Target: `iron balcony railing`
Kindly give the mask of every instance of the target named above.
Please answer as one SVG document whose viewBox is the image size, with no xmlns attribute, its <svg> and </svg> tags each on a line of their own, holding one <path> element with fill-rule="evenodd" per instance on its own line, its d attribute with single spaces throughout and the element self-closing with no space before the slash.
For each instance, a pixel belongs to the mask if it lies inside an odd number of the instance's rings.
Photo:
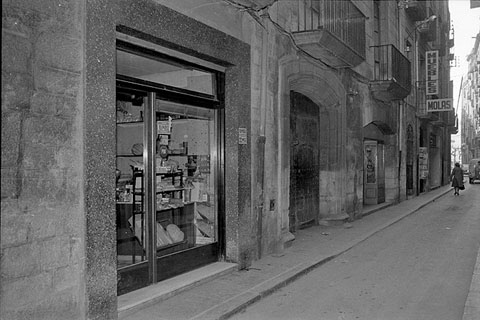
<svg viewBox="0 0 480 320">
<path fill-rule="evenodd" d="M 374 50 L 374 59 L 375 63 L 374 76 L 374 81 L 389 81 L 396 82 L 399 86 L 408 91 L 410 91 L 411 83 L 411 76 L 410 61 L 397 49 L 393 45 L 389 44 L 387 45 L 373 46 Z"/>
<path fill-rule="evenodd" d="M 298 22 L 294 32 L 310 31 L 320 29 L 326 30 L 343 42 L 365 60 L 365 45 L 366 41 L 365 30 L 365 17 L 361 11 L 349 0 L 344 0 L 340 1 L 336 0 L 298 0 Z"/>
</svg>

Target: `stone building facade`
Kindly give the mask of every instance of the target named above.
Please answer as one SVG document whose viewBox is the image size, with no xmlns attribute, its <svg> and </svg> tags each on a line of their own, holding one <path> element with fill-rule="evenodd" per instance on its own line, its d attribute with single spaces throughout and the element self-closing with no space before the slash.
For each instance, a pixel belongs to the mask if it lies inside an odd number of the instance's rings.
<svg viewBox="0 0 480 320">
<path fill-rule="evenodd" d="M 462 120 L 461 131 L 462 155 L 461 160 L 463 164 L 468 164 L 471 159 L 480 158 L 480 73 L 479 67 L 480 55 L 480 34 L 477 34 L 475 43 L 469 56 L 468 57 L 468 70 L 463 82 L 461 89 Z"/>
<path fill-rule="evenodd" d="M 425 112 L 425 52 L 439 51 L 439 89 L 434 98 L 451 98 L 448 59 L 449 16 L 446 1 L 317 1 L 233 0 L 229 1 L 169 0 L 88 0 L 2 1 L 2 165 L 1 314 L 8 319 L 113 319 L 117 318 L 118 262 L 118 237 L 115 189 L 118 74 L 118 49 L 121 42 L 139 49 L 137 53 L 156 52 L 167 61 L 193 66 L 216 76 L 216 107 L 219 151 L 210 158 L 218 164 L 216 205 L 218 209 L 215 260 L 235 262 L 242 268 L 265 255 L 281 252 L 303 227 L 361 218 L 364 205 L 401 201 L 447 183 L 450 154 L 449 136 L 455 123 L 453 112 Z M 419 148 L 428 154 L 427 167 L 420 167 Z M 187 98 L 194 105 L 208 98 L 205 94 Z M 165 93 L 165 87 L 155 87 L 157 91 Z"/>
</svg>

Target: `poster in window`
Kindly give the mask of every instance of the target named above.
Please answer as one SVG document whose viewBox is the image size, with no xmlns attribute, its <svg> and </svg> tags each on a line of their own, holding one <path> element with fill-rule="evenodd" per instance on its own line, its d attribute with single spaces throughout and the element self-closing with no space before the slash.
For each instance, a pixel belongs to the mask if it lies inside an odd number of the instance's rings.
<svg viewBox="0 0 480 320">
<path fill-rule="evenodd" d="M 377 182 L 376 172 L 377 154 L 377 148 L 376 144 L 365 143 L 365 175 L 366 183 L 371 183 L 373 184 Z"/>
</svg>

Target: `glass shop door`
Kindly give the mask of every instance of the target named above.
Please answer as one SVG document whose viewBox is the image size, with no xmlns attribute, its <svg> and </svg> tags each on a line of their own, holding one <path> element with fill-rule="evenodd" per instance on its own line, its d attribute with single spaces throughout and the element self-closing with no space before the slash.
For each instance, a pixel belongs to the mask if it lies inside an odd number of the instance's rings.
<svg viewBox="0 0 480 320">
<path fill-rule="evenodd" d="M 133 92 L 117 88 L 116 101 L 116 151 L 116 212 L 117 248 L 117 267 L 118 295 L 146 286 L 150 283 L 148 268 L 146 219 L 145 196 L 146 187 L 143 174 L 146 151 L 144 118 L 147 100 L 147 94 L 140 92 Z"/>
</svg>

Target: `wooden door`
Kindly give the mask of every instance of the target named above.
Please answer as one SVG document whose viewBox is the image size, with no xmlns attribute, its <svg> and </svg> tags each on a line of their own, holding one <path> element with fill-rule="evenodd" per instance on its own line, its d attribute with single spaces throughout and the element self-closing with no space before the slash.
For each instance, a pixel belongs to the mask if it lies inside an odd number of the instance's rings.
<svg viewBox="0 0 480 320">
<path fill-rule="evenodd" d="M 383 143 L 378 143 L 377 148 L 378 170 L 377 175 L 378 173 L 378 196 L 377 203 L 381 203 L 385 202 L 385 171 L 384 156 L 384 152 L 385 148 Z"/>
<path fill-rule="evenodd" d="M 364 141 L 364 204 L 378 204 L 378 156 L 377 141 Z"/>
<path fill-rule="evenodd" d="M 317 105 L 305 96 L 291 90 L 290 132 L 291 136 L 290 177 L 290 206 L 289 213 L 290 231 L 293 232 L 298 229 L 304 227 L 317 223 L 319 210 L 319 153 L 318 149 L 319 143 L 319 109 Z"/>
</svg>

